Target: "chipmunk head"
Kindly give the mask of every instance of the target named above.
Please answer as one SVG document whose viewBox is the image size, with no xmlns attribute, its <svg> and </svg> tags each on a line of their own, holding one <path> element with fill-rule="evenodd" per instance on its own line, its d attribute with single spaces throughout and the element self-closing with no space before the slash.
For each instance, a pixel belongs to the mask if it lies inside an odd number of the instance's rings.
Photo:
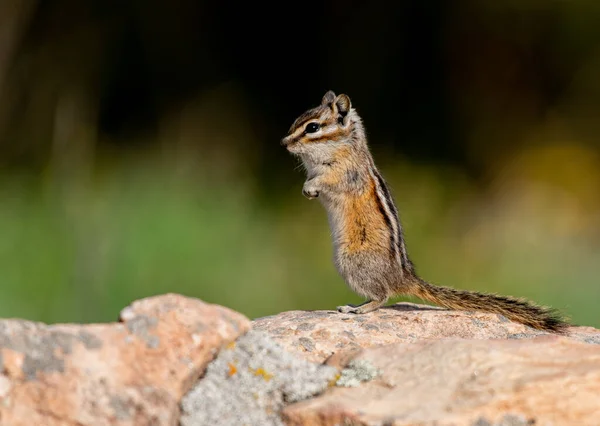
<svg viewBox="0 0 600 426">
<path fill-rule="evenodd" d="M 320 105 L 306 111 L 295 120 L 285 137 L 281 140 L 281 144 L 293 154 L 298 155 L 305 160 L 321 161 L 333 155 L 341 147 L 351 145 L 356 142 L 352 136 L 356 123 L 360 121 L 353 108 L 349 97 L 344 94 L 337 95 L 332 91 L 328 91 L 323 97 Z"/>
</svg>

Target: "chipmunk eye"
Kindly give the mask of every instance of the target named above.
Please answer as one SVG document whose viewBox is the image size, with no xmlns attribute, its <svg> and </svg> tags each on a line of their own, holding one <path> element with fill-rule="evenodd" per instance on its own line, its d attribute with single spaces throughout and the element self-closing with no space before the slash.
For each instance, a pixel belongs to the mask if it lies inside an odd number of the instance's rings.
<svg viewBox="0 0 600 426">
<path fill-rule="evenodd" d="M 320 126 L 318 123 L 313 122 L 308 124 L 307 125 L 305 128 L 305 132 L 308 133 L 313 133 L 319 130 Z"/>
</svg>

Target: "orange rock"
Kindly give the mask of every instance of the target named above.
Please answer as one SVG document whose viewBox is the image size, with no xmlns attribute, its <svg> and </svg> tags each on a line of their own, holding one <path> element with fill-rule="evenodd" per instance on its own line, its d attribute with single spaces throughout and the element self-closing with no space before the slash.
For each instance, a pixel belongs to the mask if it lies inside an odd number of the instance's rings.
<svg viewBox="0 0 600 426">
<path fill-rule="evenodd" d="M 300 355 L 313 362 L 322 362 L 335 354 L 365 348 L 402 342 L 408 343 L 449 338 L 459 338 L 479 340 L 498 339 L 525 339 L 548 334 L 510 321 L 500 315 L 476 312 L 451 311 L 435 307 L 408 303 L 399 303 L 365 315 L 343 314 L 333 311 L 290 311 L 267 317 L 253 320 L 252 329 L 265 331 L 287 350 Z M 569 329 L 571 339 L 600 344 L 600 332 L 592 327 L 573 327 Z"/>
<path fill-rule="evenodd" d="M 554 336 L 541 336 L 522 340 L 470 340 L 450 339 L 412 343 L 401 343 L 366 349 L 357 358 L 368 362 L 382 372 L 378 378 L 351 388 L 332 388 L 320 397 L 290 405 L 284 410 L 284 419 L 287 425 L 319 426 L 348 424 L 357 425 L 434 425 L 438 426 L 463 425 L 597 425 L 600 418 L 600 345 L 583 343 L 569 338 Z"/>
<path fill-rule="evenodd" d="M 250 321 L 239 313 L 220 306 L 173 294 L 138 300 L 122 311 L 119 323 L 83 325 L 67 324 L 50 325 L 20 320 L 0 320 L 0 426 L 124 425 L 177 425 L 180 399 L 191 387 L 221 347 L 231 342 L 249 329 Z"/>
</svg>

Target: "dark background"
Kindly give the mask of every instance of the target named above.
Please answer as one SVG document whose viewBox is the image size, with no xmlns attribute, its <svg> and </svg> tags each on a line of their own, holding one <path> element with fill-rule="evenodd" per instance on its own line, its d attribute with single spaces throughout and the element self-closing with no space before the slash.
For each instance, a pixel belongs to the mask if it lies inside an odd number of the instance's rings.
<svg viewBox="0 0 600 426">
<path fill-rule="evenodd" d="M 231 307 L 253 317 L 291 309 L 324 309 L 359 300 L 347 290 L 333 268 L 326 218 L 321 206 L 301 197 L 302 169 L 278 143 L 298 114 L 317 104 L 328 89 L 348 94 L 365 123 L 375 158 L 391 185 L 405 225 L 409 250 L 423 277 L 446 285 L 525 296 L 561 309 L 577 322 L 598 326 L 600 235 L 600 148 L 598 144 L 600 101 L 600 7 L 593 2 L 490 1 L 318 2 L 255 4 L 249 2 L 159 1 L 5 0 L 0 7 L 0 266 L 1 272 L 0 315 L 54 321 L 103 321 L 112 319 L 132 299 L 165 292 L 179 292 Z"/>
</svg>

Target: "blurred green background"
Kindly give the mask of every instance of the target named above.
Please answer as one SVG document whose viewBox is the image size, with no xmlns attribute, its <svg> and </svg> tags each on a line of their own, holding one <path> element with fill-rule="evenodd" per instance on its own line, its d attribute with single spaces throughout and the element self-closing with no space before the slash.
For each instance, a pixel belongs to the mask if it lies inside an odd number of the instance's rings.
<svg viewBox="0 0 600 426">
<path fill-rule="evenodd" d="M 317 104 L 327 89 L 347 93 L 365 121 L 375 159 L 390 184 L 401 213 L 410 254 L 421 276 L 435 283 L 526 297 L 562 310 L 578 324 L 600 326 L 600 42 L 600 2 L 485 1 L 325 2 L 268 5 L 185 0 L 164 1 L 3 0 L 0 7 L 0 315 L 52 322 L 114 321 L 121 309 L 135 299 L 173 291 L 231 307 L 253 318 L 292 309 L 331 309 L 340 304 L 362 301 L 348 290 L 334 270 L 326 215 L 319 203 L 302 198 L 303 170 L 278 143 L 298 114 Z"/>
</svg>

